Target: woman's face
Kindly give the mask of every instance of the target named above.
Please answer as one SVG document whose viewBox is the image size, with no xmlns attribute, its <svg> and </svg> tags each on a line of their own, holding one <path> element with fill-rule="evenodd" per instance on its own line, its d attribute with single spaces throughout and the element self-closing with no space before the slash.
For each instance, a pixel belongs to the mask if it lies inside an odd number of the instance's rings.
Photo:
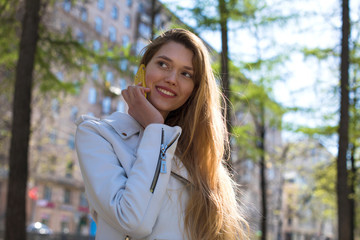
<svg viewBox="0 0 360 240">
<path fill-rule="evenodd" d="M 152 90 L 147 97 L 149 101 L 162 115 L 165 119 L 169 112 L 175 110 L 183 105 L 190 96 L 194 88 L 192 58 L 193 60 L 193 52 L 187 48 L 182 44 L 172 41 L 163 45 L 155 54 L 146 67 L 146 86 Z"/>
</svg>

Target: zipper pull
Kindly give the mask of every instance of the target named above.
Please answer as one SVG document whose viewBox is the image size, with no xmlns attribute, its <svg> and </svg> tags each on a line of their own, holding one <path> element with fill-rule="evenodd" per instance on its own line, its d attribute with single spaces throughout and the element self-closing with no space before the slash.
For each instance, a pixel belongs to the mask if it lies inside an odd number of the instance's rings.
<svg viewBox="0 0 360 240">
<path fill-rule="evenodd" d="M 166 155 L 167 145 L 162 144 L 161 147 L 161 166 L 160 171 L 161 173 L 165 173 L 167 172 L 166 167 Z"/>
<path fill-rule="evenodd" d="M 162 160 L 161 163 L 161 168 L 160 172 L 162 173 L 166 173 L 167 172 L 166 169 L 166 161 Z"/>
</svg>

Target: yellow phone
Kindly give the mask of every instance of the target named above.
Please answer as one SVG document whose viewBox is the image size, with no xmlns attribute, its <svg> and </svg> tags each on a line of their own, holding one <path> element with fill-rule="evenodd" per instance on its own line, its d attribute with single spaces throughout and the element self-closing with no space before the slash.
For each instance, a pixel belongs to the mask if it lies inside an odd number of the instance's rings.
<svg viewBox="0 0 360 240">
<path fill-rule="evenodd" d="M 136 85 L 141 82 L 143 87 L 146 87 L 145 76 L 145 65 L 143 64 L 142 63 L 139 67 L 135 76 L 135 85 Z M 147 95 L 145 92 L 145 97 L 147 97 Z"/>
</svg>

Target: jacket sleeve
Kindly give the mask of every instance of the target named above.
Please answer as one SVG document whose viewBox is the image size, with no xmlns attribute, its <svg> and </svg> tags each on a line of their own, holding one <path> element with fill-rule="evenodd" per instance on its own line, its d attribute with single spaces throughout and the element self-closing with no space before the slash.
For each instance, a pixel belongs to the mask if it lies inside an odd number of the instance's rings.
<svg viewBox="0 0 360 240">
<path fill-rule="evenodd" d="M 126 173 L 124 168 L 118 163 L 127 160 L 115 154 L 113 145 L 107 139 L 106 128 L 96 121 L 85 121 L 78 126 L 76 134 L 76 148 L 87 194 L 90 205 L 102 219 L 115 229 L 136 238 L 143 238 L 150 234 L 158 216 L 161 210 L 163 200 L 166 194 L 166 190 L 170 177 L 172 159 L 174 155 L 177 143 L 181 130 L 179 127 L 172 127 L 162 124 L 151 124 L 145 130 L 136 153 L 136 160 L 130 172 Z M 161 155 L 161 147 L 163 148 Z"/>
</svg>

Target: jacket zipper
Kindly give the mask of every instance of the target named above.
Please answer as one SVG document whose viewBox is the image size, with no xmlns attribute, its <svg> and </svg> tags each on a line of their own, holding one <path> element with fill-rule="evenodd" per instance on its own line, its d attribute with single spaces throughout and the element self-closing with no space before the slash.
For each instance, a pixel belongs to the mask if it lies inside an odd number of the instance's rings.
<svg viewBox="0 0 360 240">
<path fill-rule="evenodd" d="M 150 188 L 150 192 L 153 193 L 155 189 L 160 173 L 166 173 L 166 150 L 172 146 L 172 145 L 177 139 L 180 135 L 180 133 L 178 133 L 175 137 L 168 145 L 164 144 L 164 130 L 162 127 L 161 143 L 159 156 L 157 164 L 156 169 L 152 183 Z"/>
</svg>

